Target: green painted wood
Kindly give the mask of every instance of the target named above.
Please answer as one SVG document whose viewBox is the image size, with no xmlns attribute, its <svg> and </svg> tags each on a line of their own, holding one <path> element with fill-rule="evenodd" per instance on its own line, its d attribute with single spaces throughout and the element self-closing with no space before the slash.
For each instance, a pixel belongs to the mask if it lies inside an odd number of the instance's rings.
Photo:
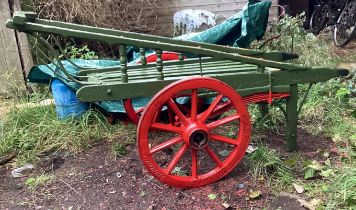
<svg viewBox="0 0 356 210">
<path fill-rule="evenodd" d="M 83 76 L 93 73 L 102 73 L 116 71 L 119 69 L 116 67 L 105 67 L 101 68 L 83 69 L 79 71 L 78 75 Z M 165 69 L 170 66 L 182 65 L 193 64 L 195 63 L 200 59 L 196 58 L 193 58 L 182 61 L 166 61 L 165 64 Z M 133 64 L 128 66 L 128 71 L 139 69 L 137 70 L 142 70 L 143 68 L 141 64 Z M 210 62 L 217 61 L 217 59 L 211 58 L 202 58 L 203 62 Z M 144 69 L 147 69 L 152 67 L 156 67 L 156 64 L 154 63 L 149 63 L 151 64 L 146 64 Z M 233 62 L 231 61 L 218 61 L 221 62 Z"/>
<path fill-rule="evenodd" d="M 341 75 L 344 72 L 330 69 L 317 68 L 315 69 L 307 69 L 303 71 L 305 76 L 298 78 L 297 80 L 293 77 L 296 72 L 294 71 L 280 71 L 272 72 L 271 75 L 251 72 L 218 74 L 214 73 L 207 75 L 207 76 L 215 78 L 225 82 L 237 90 L 265 87 L 272 88 L 278 86 L 292 85 L 296 84 L 313 83 L 327 80 Z M 157 81 L 155 78 L 151 79 L 135 80 L 128 83 L 122 83 L 118 81 L 102 81 L 97 85 L 86 86 L 79 89 L 77 93 L 79 98 L 84 101 L 120 100 L 121 99 L 139 97 L 147 97 L 151 96 L 170 83 L 186 77 L 178 76 L 170 77 L 163 81 Z M 105 95 L 107 89 L 113 90 L 111 95 Z M 105 97 L 102 97 L 104 93 Z"/>
<path fill-rule="evenodd" d="M 189 42 L 178 40 L 174 40 L 174 44 L 172 41 L 174 39 L 165 38 L 165 41 L 156 41 L 161 39 L 157 38 L 153 40 L 145 35 L 141 35 L 140 39 L 127 32 L 119 32 L 123 35 L 112 35 L 105 30 L 98 28 L 96 33 L 89 30 L 80 29 L 79 25 L 76 29 L 71 29 L 64 23 L 59 27 L 45 20 L 47 24 L 35 22 L 26 22 L 20 25 L 13 24 L 12 20 L 7 22 L 7 27 L 16 29 L 20 31 L 29 32 L 37 32 L 55 34 L 63 36 L 94 40 L 104 42 L 112 45 L 125 43 L 127 45 L 133 45 L 133 46 L 171 51 L 184 52 L 205 56 L 209 56 L 220 59 L 226 59 L 263 66 L 267 66 L 275 68 L 291 70 L 298 70 L 306 68 L 298 65 L 280 62 L 247 56 L 242 53 L 238 54 L 235 50 L 231 51 L 231 48 L 217 45 L 209 45 L 202 43 Z M 261 52 L 256 54 L 261 55 Z"/>
<path fill-rule="evenodd" d="M 180 62 L 184 61 L 184 55 L 181 53 L 179 53 L 179 60 Z M 201 58 L 200 57 L 200 59 L 201 59 Z"/>
<path fill-rule="evenodd" d="M 243 72 L 256 71 L 256 66 L 247 65 L 235 64 L 237 65 L 232 65 L 227 68 L 226 66 L 218 66 L 214 65 L 210 66 L 203 66 L 203 75 L 207 75 L 215 73 L 230 73 L 234 72 L 239 73 Z M 200 69 L 198 69 L 198 66 L 189 66 L 176 69 L 164 69 L 164 75 L 168 78 L 173 76 L 177 76 L 181 75 L 182 77 L 185 76 L 200 75 Z M 156 77 L 157 69 L 144 69 L 140 71 L 128 71 L 128 73 L 130 80 L 141 79 L 146 79 Z M 113 72 L 99 73 L 89 74 L 88 77 L 95 77 L 102 80 L 113 78 L 119 78 L 120 76 L 119 72 L 111 71 Z"/>
<path fill-rule="evenodd" d="M 119 36 L 128 36 L 137 39 L 142 39 L 146 40 L 153 41 L 165 42 L 173 44 L 179 44 L 183 42 L 180 40 L 176 40 L 164 37 L 157 36 L 151 35 L 146 35 L 137 33 L 108 29 L 99 28 L 95 27 L 62 22 L 49 20 L 37 19 L 39 18 L 33 19 L 36 15 L 33 13 L 19 11 L 21 12 L 15 12 L 13 20 L 19 20 L 18 24 L 23 24 L 26 22 L 31 22 L 42 25 L 49 25 L 60 28 L 62 27 L 67 28 L 73 30 L 80 30 L 87 31 L 93 33 L 102 33 L 110 35 Z M 260 57 L 266 59 L 278 61 L 282 61 L 286 59 L 285 53 L 281 52 L 272 52 L 266 53 L 266 52 L 233 47 L 225 46 L 219 46 L 225 51 L 231 53 L 237 53 L 243 55 L 255 56 Z M 197 47 L 201 47 L 209 49 L 214 49 L 218 46 L 212 44 L 200 43 L 193 42 L 189 41 L 183 41 L 184 45 Z"/>
<path fill-rule="evenodd" d="M 297 112 L 298 94 L 298 85 L 294 84 L 290 86 L 290 97 L 288 97 L 287 101 L 286 114 L 287 112 L 286 127 L 286 135 L 285 133 L 286 138 L 286 142 L 287 150 L 290 152 L 297 150 L 297 126 L 298 116 Z"/>
<path fill-rule="evenodd" d="M 163 50 L 156 50 L 156 55 L 157 57 L 156 61 L 157 77 L 156 75 L 157 80 L 164 80 L 163 67 L 162 51 Z"/>
<path fill-rule="evenodd" d="M 323 82 L 337 77 L 344 76 L 348 75 L 348 70 L 342 69 L 335 69 L 337 70 L 321 67 L 316 67 L 311 69 L 307 69 L 303 71 L 278 71 L 272 72 L 271 76 L 272 82 L 273 85 L 288 84 L 292 85 L 293 84 L 303 84 L 310 83 Z"/>
<path fill-rule="evenodd" d="M 120 57 L 121 73 L 121 80 L 123 83 L 127 83 L 128 81 L 128 77 L 127 68 L 128 70 L 127 63 L 128 58 L 127 60 L 126 47 L 127 49 L 126 45 L 120 45 L 119 48 Z"/>
<path fill-rule="evenodd" d="M 140 61 L 142 65 L 146 65 L 147 63 L 145 53 L 145 48 L 140 48 Z"/>
</svg>

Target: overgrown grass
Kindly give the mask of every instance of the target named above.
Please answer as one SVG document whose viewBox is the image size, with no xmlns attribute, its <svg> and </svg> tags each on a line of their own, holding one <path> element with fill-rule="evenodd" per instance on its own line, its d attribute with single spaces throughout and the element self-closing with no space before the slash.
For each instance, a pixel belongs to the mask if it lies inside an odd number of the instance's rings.
<svg viewBox="0 0 356 210">
<path fill-rule="evenodd" d="M 328 209 L 338 209 L 336 208 L 343 209 L 348 209 L 346 208 L 352 209 L 356 209 L 356 190 L 355 192 L 356 184 L 356 169 L 353 165 L 353 167 L 345 167 L 338 172 L 331 184 L 333 186 L 327 188 L 327 192 L 329 195 L 329 202 L 324 206 Z"/>
<path fill-rule="evenodd" d="M 92 143 L 100 140 L 107 139 L 113 141 L 114 136 L 120 135 L 125 136 L 126 129 L 121 125 L 113 126 L 108 124 L 105 118 L 99 113 L 93 110 L 86 113 L 79 119 L 70 119 L 63 121 L 57 119 L 54 105 L 50 106 L 41 106 L 29 108 L 12 108 L 4 120 L 0 120 L 0 156 L 15 152 L 17 156 L 15 164 L 21 164 L 38 160 L 40 155 L 49 155 L 59 151 L 66 151 L 74 154 L 91 147 Z"/>
<path fill-rule="evenodd" d="M 267 178 L 270 183 L 274 186 L 279 185 L 285 186 L 290 185 L 293 180 L 293 176 L 289 167 L 284 164 L 284 163 L 276 152 L 268 148 L 266 145 L 260 144 L 257 150 L 250 154 L 246 156 L 247 161 L 247 165 L 252 173 L 252 177 L 256 180 L 262 177 Z M 273 184 L 272 182 L 278 182 Z"/>
<path fill-rule="evenodd" d="M 304 171 L 297 164 L 292 171 L 294 182 L 300 183 L 306 187 L 307 195 L 311 198 L 317 198 L 321 199 L 321 208 L 330 209 L 355 209 L 356 205 L 355 200 L 356 166 L 354 162 L 356 147 L 356 120 L 355 116 L 356 110 L 356 98 L 352 96 L 350 87 L 355 87 L 355 78 L 350 80 L 340 79 L 334 79 L 326 82 L 315 84 L 311 90 L 308 98 L 299 117 L 299 126 L 315 135 L 323 135 L 332 138 L 340 152 L 340 157 L 338 157 L 342 164 L 334 165 L 331 164 L 326 170 L 334 172 L 329 177 L 325 177 L 309 180 L 304 180 L 303 175 L 294 173 L 297 171 Z M 317 37 L 303 29 L 304 15 L 297 17 L 287 17 L 275 23 L 267 33 L 264 40 L 266 40 L 272 37 L 281 36 L 267 43 L 262 49 L 267 51 L 276 50 L 297 53 L 301 57 L 293 62 L 309 66 L 322 66 L 334 68 L 338 66 L 342 62 L 356 62 L 355 50 L 350 49 L 349 52 L 343 50 L 343 53 L 337 54 L 329 35 L 321 35 Z M 280 165 L 284 163 L 278 160 L 278 154 L 272 152 L 262 147 L 249 161 L 253 174 L 262 174 L 268 172 L 265 165 L 271 162 Z M 276 108 L 273 108 L 270 116 L 273 122 L 271 127 L 273 131 L 279 131 L 277 124 L 284 121 Z M 268 123 L 260 123 L 253 132 L 259 132 L 272 124 Z M 300 90 L 301 98 L 309 85 L 300 85 Z M 278 170 L 274 170 L 273 177 L 277 180 L 283 180 L 283 176 L 281 177 L 276 174 Z M 256 108 L 252 108 L 252 116 L 255 120 Z M 258 43 L 254 42 L 254 47 L 259 46 L 263 41 Z M 310 162 L 313 160 L 304 160 L 301 162 Z"/>
<path fill-rule="evenodd" d="M 346 91 L 346 85 L 338 80 L 332 80 L 328 82 L 316 84 L 309 94 L 309 98 L 304 106 L 303 111 L 300 117 L 301 126 L 315 134 L 323 134 L 332 137 L 334 141 L 338 143 L 355 141 L 355 132 L 356 128 L 355 119 L 352 114 L 356 108 L 356 98 L 351 96 L 350 92 Z"/>
</svg>

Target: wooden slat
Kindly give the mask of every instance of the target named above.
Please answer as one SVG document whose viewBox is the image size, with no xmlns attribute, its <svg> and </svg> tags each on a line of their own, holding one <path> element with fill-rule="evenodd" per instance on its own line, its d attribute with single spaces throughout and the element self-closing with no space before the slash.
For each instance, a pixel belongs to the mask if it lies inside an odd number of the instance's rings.
<svg viewBox="0 0 356 210">
<path fill-rule="evenodd" d="M 28 74 L 31 68 L 34 66 L 32 54 L 30 47 L 30 46 L 27 35 L 24 33 L 20 33 L 16 31 L 15 32 L 19 39 L 18 46 L 22 57 L 23 69 L 27 77 Z M 13 6 L 14 11 L 21 11 L 20 0 L 13 0 L 14 4 Z"/>
<path fill-rule="evenodd" d="M 0 3 L 0 12 L 1 10 L 0 19 L 0 95 L 4 95 L 8 93 L 8 91 L 21 91 L 25 90 L 24 76 L 23 74 L 17 46 L 16 38 L 14 30 L 6 28 L 5 23 L 7 19 L 11 17 L 8 1 L 1 0 Z"/>
</svg>

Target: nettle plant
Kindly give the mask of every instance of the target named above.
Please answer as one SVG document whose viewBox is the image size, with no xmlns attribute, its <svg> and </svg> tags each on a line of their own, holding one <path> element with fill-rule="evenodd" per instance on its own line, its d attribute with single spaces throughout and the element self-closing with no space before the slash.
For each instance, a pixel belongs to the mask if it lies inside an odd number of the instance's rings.
<svg viewBox="0 0 356 210">
<path fill-rule="evenodd" d="M 288 51 L 293 52 L 295 47 L 299 43 L 305 42 L 306 37 L 307 34 L 303 27 L 303 23 L 305 20 L 305 13 L 300 13 L 302 14 L 295 16 L 297 17 L 293 17 L 286 15 L 283 19 L 277 20 L 277 23 L 272 24 L 270 29 L 267 33 L 267 40 L 276 37 L 278 37 L 269 42 L 265 45 L 266 50 L 275 50 Z"/>
<path fill-rule="evenodd" d="M 251 48 L 258 49 L 265 51 L 275 51 L 273 50 L 296 53 L 300 56 L 299 59 L 291 61 L 298 63 L 309 66 L 324 66 L 333 68 L 337 66 L 339 58 L 337 55 L 331 53 L 330 42 L 321 36 L 316 36 L 309 32 L 304 29 L 303 25 L 305 21 L 305 14 L 301 13 L 295 17 L 292 17 L 287 15 L 280 19 L 276 20 L 271 24 L 264 37 L 263 40 L 261 40 L 252 44 Z"/>
<path fill-rule="evenodd" d="M 85 45 L 79 48 L 75 45 L 67 44 L 64 50 L 64 53 L 71 59 L 97 59 L 98 57 L 95 52 L 90 50 L 88 47 L 88 45 Z"/>
</svg>

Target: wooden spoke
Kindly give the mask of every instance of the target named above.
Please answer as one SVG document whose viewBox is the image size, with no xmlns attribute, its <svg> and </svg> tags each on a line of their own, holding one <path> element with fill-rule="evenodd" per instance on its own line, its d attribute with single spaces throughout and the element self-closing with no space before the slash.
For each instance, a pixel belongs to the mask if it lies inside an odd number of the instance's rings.
<svg viewBox="0 0 356 210">
<path fill-rule="evenodd" d="M 150 150 L 151 154 L 153 154 L 163 150 L 164 149 L 165 149 L 175 144 L 179 143 L 183 141 L 183 138 L 180 136 L 176 137 L 175 137 L 158 145 L 154 147 Z"/>
<path fill-rule="evenodd" d="M 224 136 L 213 134 L 211 134 L 209 135 L 211 140 L 214 140 L 219 141 L 233 145 L 238 146 L 238 141 L 236 139 L 232 139 Z"/>
<path fill-rule="evenodd" d="M 170 110 L 172 110 L 178 117 L 181 122 L 185 125 L 188 123 L 186 118 L 183 113 L 182 113 L 178 107 L 175 103 L 173 99 L 169 99 L 167 102 L 167 104 Z"/>
<path fill-rule="evenodd" d="M 206 146 L 205 149 L 207 153 L 211 158 L 217 165 L 218 167 L 222 167 L 223 166 L 223 162 L 221 162 L 221 160 L 219 158 L 212 149 L 208 146 Z"/>
<path fill-rule="evenodd" d="M 209 129 L 213 129 L 225 124 L 238 120 L 240 117 L 240 115 L 236 114 L 234 115 L 217 120 L 207 125 Z"/>
<path fill-rule="evenodd" d="M 193 89 L 192 91 L 191 102 L 191 118 L 192 122 L 196 122 L 197 121 L 198 103 L 197 89 Z"/>
<path fill-rule="evenodd" d="M 199 120 L 202 122 L 205 122 L 210 116 L 216 107 L 222 99 L 224 96 L 221 94 L 219 94 L 213 101 L 207 110 L 201 115 Z"/>
<path fill-rule="evenodd" d="M 170 174 L 175 167 L 178 163 L 181 158 L 187 150 L 189 147 L 188 145 L 184 144 L 185 145 L 181 147 L 171 161 L 165 170 L 167 174 Z"/>
<path fill-rule="evenodd" d="M 156 123 L 152 123 L 150 127 L 153 129 L 161 130 L 163 131 L 167 131 L 175 133 L 182 134 L 183 132 L 182 128 L 180 127 L 175 126 L 168 124 L 159 123 L 155 122 Z"/>
</svg>

